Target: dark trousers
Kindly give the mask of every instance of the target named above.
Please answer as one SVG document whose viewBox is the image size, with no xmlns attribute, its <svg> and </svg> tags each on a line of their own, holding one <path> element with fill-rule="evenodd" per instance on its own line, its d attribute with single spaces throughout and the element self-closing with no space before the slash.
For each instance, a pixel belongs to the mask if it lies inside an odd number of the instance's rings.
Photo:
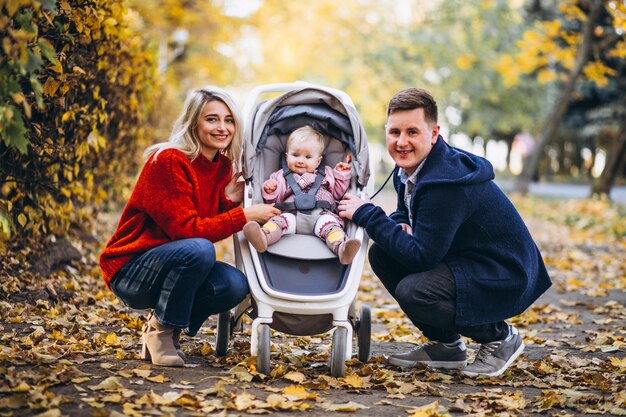
<svg viewBox="0 0 626 417">
<path fill-rule="evenodd" d="M 129 307 L 137 309 L 153 308 L 157 320 L 163 325 L 184 330 L 190 336 L 195 335 L 209 315 L 227 311 L 240 303 L 249 292 L 247 280 L 243 273 L 231 265 L 217 261 L 213 244 L 205 239 L 195 238 L 175 241 L 156 247 L 132 259 L 115 275 L 110 284 L 111 289 L 117 297 Z"/>
<path fill-rule="evenodd" d="M 481 344 L 503 339 L 508 335 L 508 325 L 503 321 L 473 326 L 459 326 L 455 325 L 456 307 L 456 286 L 454 278 L 448 267 L 443 263 L 428 272 L 412 273 L 402 266 L 376 244 L 373 244 L 369 251 L 369 262 L 374 272 L 389 292 L 397 301 L 401 308 L 417 328 L 421 330 L 424 336 L 431 340 L 448 343 L 458 340 L 460 335 L 466 336 Z"/>
</svg>

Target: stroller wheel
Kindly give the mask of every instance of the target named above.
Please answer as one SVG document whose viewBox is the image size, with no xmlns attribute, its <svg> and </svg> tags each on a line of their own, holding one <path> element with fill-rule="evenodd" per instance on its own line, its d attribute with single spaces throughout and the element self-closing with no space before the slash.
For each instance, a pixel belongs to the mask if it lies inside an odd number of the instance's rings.
<svg viewBox="0 0 626 417">
<path fill-rule="evenodd" d="M 371 349 L 371 308 L 367 305 L 363 305 L 360 310 L 360 315 L 357 328 L 358 355 L 358 359 L 365 364 L 369 361 Z"/>
<path fill-rule="evenodd" d="M 257 370 L 262 373 L 269 376 L 271 368 L 270 365 L 270 329 L 269 325 L 265 324 L 260 324 L 257 330 L 258 334 L 257 361 Z"/>
<path fill-rule="evenodd" d="M 347 329 L 343 327 L 337 327 L 333 333 L 331 355 L 330 361 L 331 375 L 337 378 L 345 376 L 346 361 Z"/>
<path fill-rule="evenodd" d="M 223 312 L 218 315 L 218 319 L 216 337 L 216 352 L 217 356 L 226 356 L 228 348 L 231 334 L 231 315 L 230 311 L 226 311 L 228 312 Z"/>
</svg>

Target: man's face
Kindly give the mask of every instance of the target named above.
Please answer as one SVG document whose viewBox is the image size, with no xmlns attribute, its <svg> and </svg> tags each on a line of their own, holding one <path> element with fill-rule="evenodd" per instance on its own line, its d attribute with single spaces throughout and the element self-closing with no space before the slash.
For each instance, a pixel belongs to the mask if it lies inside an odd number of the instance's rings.
<svg viewBox="0 0 626 417">
<path fill-rule="evenodd" d="M 398 166 L 404 169 L 410 175 L 414 172 L 417 167 L 427 156 L 436 142 L 440 126 L 427 123 L 422 107 L 417 109 L 396 111 L 388 116 L 386 127 L 386 142 L 388 152 Z"/>
</svg>

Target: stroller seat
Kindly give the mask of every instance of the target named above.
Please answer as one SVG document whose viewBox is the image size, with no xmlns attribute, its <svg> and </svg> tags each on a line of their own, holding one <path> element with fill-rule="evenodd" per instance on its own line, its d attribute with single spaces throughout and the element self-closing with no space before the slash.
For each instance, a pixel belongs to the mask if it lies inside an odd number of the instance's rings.
<svg viewBox="0 0 626 417">
<path fill-rule="evenodd" d="M 315 296 L 339 293 L 344 287 L 348 274 L 349 265 L 341 265 L 330 250 L 330 257 L 320 250 L 322 257 L 308 257 L 307 255 L 313 252 L 308 246 L 303 251 L 291 250 L 289 254 L 296 253 L 303 255 L 299 257 L 288 257 L 271 253 L 265 253 L 261 264 L 265 280 L 269 287 L 279 293 L 287 293 L 291 295 L 304 295 Z M 319 243 L 324 244 L 319 238 L 313 236 L 293 235 L 294 239 L 287 239 L 291 241 L 306 241 L 311 247 L 315 246 L 312 242 Z"/>
</svg>

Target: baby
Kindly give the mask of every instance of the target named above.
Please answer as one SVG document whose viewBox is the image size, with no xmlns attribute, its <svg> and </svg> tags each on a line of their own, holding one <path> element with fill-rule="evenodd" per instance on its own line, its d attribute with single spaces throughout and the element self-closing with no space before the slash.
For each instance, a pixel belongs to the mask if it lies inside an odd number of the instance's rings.
<svg viewBox="0 0 626 417">
<path fill-rule="evenodd" d="M 312 233 L 323 239 L 342 264 L 350 264 L 360 248 L 360 241 L 356 239 L 348 239 L 343 229 L 344 222 L 334 211 L 337 203 L 346 192 L 350 184 L 351 168 L 348 163 L 338 162 L 333 170 L 326 165 L 323 179 L 315 195 L 315 200 L 329 202 L 325 206 L 330 208 L 315 209 L 313 213 L 318 215 Z M 286 164 L 299 188 L 304 194 L 313 187 L 317 177 L 316 171 L 322 160 L 325 143 L 321 133 L 307 125 L 293 131 L 289 136 L 286 147 Z M 287 210 L 273 217 L 261 227 L 257 222 L 248 222 L 243 229 L 245 237 L 259 253 L 265 252 L 268 246 L 275 243 L 285 234 L 292 234 L 296 232 L 296 222 L 297 210 Z M 282 169 L 271 174 L 270 178 L 262 185 L 262 195 L 265 203 L 289 203 L 295 201 L 295 193 L 290 187 Z"/>
</svg>

